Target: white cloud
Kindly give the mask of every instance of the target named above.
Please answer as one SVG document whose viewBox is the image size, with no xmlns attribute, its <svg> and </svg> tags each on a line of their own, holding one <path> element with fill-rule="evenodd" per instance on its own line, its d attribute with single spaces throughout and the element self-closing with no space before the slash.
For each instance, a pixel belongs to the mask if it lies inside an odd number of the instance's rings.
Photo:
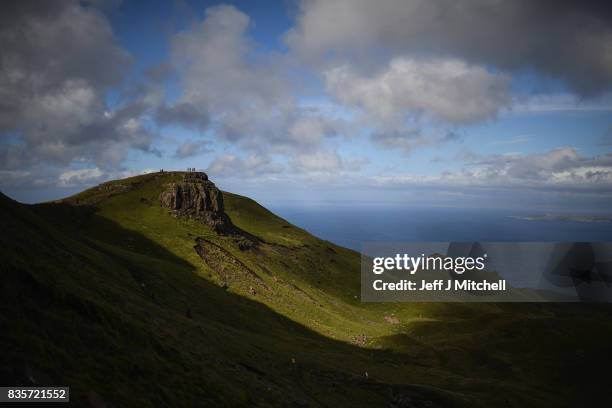
<svg viewBox="0 0 612 408">
<path fill-rule="evenodd" d="M 183 159 L 191 157 L 210 152 L 213 151 L 208 147 L 211 142 L 206 140 L 195 141 L 188 139 L 178 146 L 174 154 L 175 158 Z"/>
<path fill-rule="evenodd" d="M 517 137 L 495 140 L 488 143 L 488 144 L 493 146 L 508 145 L 523 144 L 528 142 L 531 140 L 527 137 L 521 136 L 517 136 Z"/>
<path fill-rule="evenodd" d="M 468 166 L 462 170 L 426 176 L 418 175 L 386 175 L 376 176 L 371 179 L 378 185 L 446 186 L 455 188 L 476 187 L 513 188 L 526 189 L 533 188 L 556 189 L 570 191 L 588 190 L 602 192 L 612 192 L 612 154 L 589 157 L 579 155 L 575 149 L 570 147 L 562 147 L 545 152 L 524 155 L 519 153 L 487 156 L 469 155 Z"/>
<path fill-rule="evenodd" d="M 546 2 L 527 0 L 512 0 L 453 2 L 442 0 L 310 0 L 301 2 L 296 26 L 287 33 L 286 40 L 291 49 L 311 62 L 334 58 L 357 60 L 360 66 L 384 62 L 389 56 L 408 55 L 423 55 L 459 58 L 473 63 L 496 67 L 505 71 L 518 71 L 524 68 L 532 69 L 544 75 L 562 79 L 581 94 L 598 93 L 612 86 L 612 32 L 610 8 L 603 2 Z"/>
<path fill-rule="evenodd" d="M 62 173 L 58 176 L 58 186 L 63 187 L 70 187 L 83 184 L 94 181 L 100 180 L 104 175 L 103 171 L 98 168 L 87 168 L 83 169 L 69 170 Z"/>
<path fill-rule="evenodd" d="M 333 68 L 325 72 L 326 89 L 341 103 L 361 108 L 378 121 L 385 122 L 401 120 L 407 116 L 422 113 L 443 121 L 454 123 L 466 123 L 480 121 L 494 117 L 501 108 L 509 102 L 508 91 L 509 76 L 489 73 L 484 67 L 469 65 L 457 59 L 435 59 L 427 60 L 399 57 L 391 60 L 388 66 L 382 71 L 371 77 L 359 75 L 348 65 Z"/>
<path fill-rule="evenodd" d="M 151 151 L 150 145 L 154 135 L 141 122 L 146 107 L 142 103 L 124 104 L 110 111 L 106 104 L 107 91 L 112 87 L 119 85 L 129 67 L 130 57 L 115 41 L 111 28 L 104 14 L 90 7 L 82 7 L 78 1 L 51 2 L 33 2 L 25 0 L 4 6 L 0 21 L 0 45 L 2 52 L 0 63 L 0 135 L 15 135 L 16 143 L 4 143 L 0 145 L 0 167 L 8 169 L 35 165 L 45 162 L 65 166 L 75 161 L 92 161 L 101 166 L 109 164 L 116 165 L 125 158 L 130 148 Z"/>
<path fill-rule="evenodd" d="M 97 167 L 92 168 L 71 169 L 64 171 L 57 176 L 57 186 L 62 187 L 80 187 L 89 186 L 109 180 L 130 177 L 142 174 L 152 173 L 157 170 L 150 169 L 134 170 L 105 171 Z"/>
<path fill-rule="evenodd" d="M 233 154 L 226 154 L 216 157 L 208 167 L 206 171 L 211 177 L 224 178 L 240 177 L 251 178 L 262 178 L 266 176 L 282 173 L 284 167 L 273 162 L 268 156 L 255 154 L 249 154 L 246 158 Z"/>
<path fill-rule="evenodd" d="M 297 154 L 294 158 L 292 163 L 296 171 L 308 174 L 311 173 L 332 173 L 359 171 L 367 162 L 367 160 L 358 158 L 343 158 L 337 151 L 330 151 L 320 150 L 312 153 Z"/>
<path fill-rule="evenodd" d="M 297 155 L 294 161 L 295 166 L 298 170 L 310 172 L 332 172 L 340 170 L 342 167 L 342 160 L 336 152 L 328 152 L 320 151 L 313 154 L 303 154 Z"/>
<path fill-rule="evenodd" d="M 210 116 L 211 125 L 219 139 L 236 145 L 243 149 L 260 153 L 271 150 L 282 152 L 318 146 L 326 137 L 337 134 L 338 121 L 328 117 L 323 112 L 298 106 L 295 85 L 288 79 L 284 60 L 280 55 L 257 52 L 254 42 L 248 35 L 248 30 L 252 23 L 249 17 L 232 6 L 222 5 L 206 9 L 205 19 L 188 29 L 175 35 L 171 40 L 171 60 L 180 75 L 183 91 L 179 103 Z"/>
<path fill-rule="evenodd" d="M 508 109 L 508 113 L 522 113 L 527 112 L 544 113 L 548 112 L 553 113 L 557 112 L 580 111 L 601 112 L 612 111 L 612 93 L 603 94 L 596 98 L 591 98 L 587 100 L 571 94 L 565 93 L 555 93 L 557 94 L 536 95 L 532 95 L 528 97 L 518 98 L 514 104 Z"/>
</svg>

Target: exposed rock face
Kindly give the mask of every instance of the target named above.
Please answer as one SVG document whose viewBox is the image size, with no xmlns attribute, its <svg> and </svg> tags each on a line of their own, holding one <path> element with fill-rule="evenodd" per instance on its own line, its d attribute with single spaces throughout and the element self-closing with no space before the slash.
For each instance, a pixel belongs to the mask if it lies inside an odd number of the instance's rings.
<svg viewBox="0 0 612 408">
<path fill-rule="evenodd" d="M 159 197 L 161 206 L 170 209 L 173 215 L 197 219 L 203 223 L 212 227 L 219 234 L 236 236 L 240 237 L 239 248 L 244 249 L 249 249 L 256 245 L 260 240 L 235 226 L 224 211 L 223 197 L 221 192 L 204 172 L 186 172 L 183 177 L 183 181 L 179 183 L 171 183 L 167 185 L 167 189 L 161 193 Z"/>
<path fill-rule="evenodd" d="M 229 218 L 224 212 L 223 200 L 221 191 L 210 181 L 205 173 L 201 172 L 188 172 L 184 174 L 183 181 L 179 183 L 171 183 L 167 185 L 167 189 L 160 194 L 160 204 L 164 207 L 170 209 L 175 216 L 182 216 L 196 218 L 204 223 L 213 227 L 217 233 L 230 234 L 234 233 L 236 229 L 231 222 Z"/>
<path fill-rule="evenodd" d="M 193 173 L 186 173 L 182 183 L 173 183 L 169 185 L 167 190 L 161 193 L 160 198 L 161 205 L 172 210 L 179 211 L 190 211 L 196 214 L 204 212 L 214 212 L 223 213 L 224 210 L 222 194 L 208 178 L 206 174 L 201 172 L 195 172 Z"/>
</svg>

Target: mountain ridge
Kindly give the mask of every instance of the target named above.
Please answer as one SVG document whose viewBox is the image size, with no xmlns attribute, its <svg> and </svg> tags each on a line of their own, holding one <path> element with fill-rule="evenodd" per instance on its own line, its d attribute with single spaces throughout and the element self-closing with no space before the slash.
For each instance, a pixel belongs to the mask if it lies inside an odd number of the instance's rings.
<svg viewBox="0 0 612 408">
<path fill-rule="evenodd" d="M 599 368 L 611 345 L 595 343 L 590 338 L 608 338 L 612 331 L 607 308 L 524 305 L 365 304 L 359 302 L 359 254 L 314 237 L 247 198 L 223 191 L 224 210 L 235 226 L 261 239 L 263 244 L 245 251 L 234 237 L 220 234 L 211 226 L 187 217 L 174 217 L 157 201 L 168 183 L 181 182 L 184 172 L 163 172 L 109 182 L 56 202 L 27 206 L 2 196 L 0 202 L 2 210 L 3 310 L 1 323 L 12 330 L 1 339 L 4 350 L 2 380 L 27 382 L 32 372 L 58 384 L 71 384 L 76 404 L 87 405 L 95 393 L 110 405 L 133 406 L 202 405 L 231 406 L 373 406 L 545 406 L 555 402 L 578 399 L 578 390 L 596 393 L 601 383 L 588 378 L 569 381 L 550 377 L 562 356 L 564 364 L 578 369 L 588 362 Z M 546 338 L 566 332 L 557 345 L 546 348 Z M 586 349 L 579 357 L 564 351 L 578 348 Z M 533 350 L 524 346 L 526 339 L 536 339 Z"/>
</svg>

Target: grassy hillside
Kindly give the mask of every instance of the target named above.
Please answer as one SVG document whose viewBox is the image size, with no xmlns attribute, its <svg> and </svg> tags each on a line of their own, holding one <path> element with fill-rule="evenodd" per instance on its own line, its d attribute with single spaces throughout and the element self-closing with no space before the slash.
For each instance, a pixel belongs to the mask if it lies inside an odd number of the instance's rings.
<svg viewBox="0 0 612 408">
<path fill-rule="evenodd" d="M 2 278 L 1 282 L 0 343 L 0 381 L 5 384 L 27 383 L 70 385 L 74 403 L 80 407 L 97 399 L 116 406 L 388 406 L 392 407 L 433 406 L 574 406 L 607 398 L 607 370 L 612 364 L 612 312 L 603 305 L 473 304 L 363 304 L 359 302 L 359 254 L 319 239 L 278 217 L 248 198 L 224 192 L 226 211 L 235 225 L 264 241 L 255 249 L 243 251 L 235 237 L 220 236 L 196 220 L 176 218 L 159 205 L 158 196 L 167 183 L 180 180 L 182 173 L 157 173 L 106 183 L 55 203 L 27 206 L 0 196 Z"/>
</svg>

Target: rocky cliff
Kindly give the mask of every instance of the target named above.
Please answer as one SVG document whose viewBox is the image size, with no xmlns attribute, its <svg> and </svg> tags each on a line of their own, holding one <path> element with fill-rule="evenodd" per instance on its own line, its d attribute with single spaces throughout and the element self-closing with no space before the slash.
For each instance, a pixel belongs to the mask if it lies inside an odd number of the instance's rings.
<svg viewBox="0 0 612 408">
<path fill-rule="evenodd" d="M 212 181 L 210 181 L 205 173 L 201 172 L 186 172 L 182 183 L 172 183 L 168 185 L 168 189 L 161 193 L 160 198 L 161 205 L 174 211 L 195 214 L 199 214 L 208 212 L 219 213 L 224 213 L 222 194 Z"/>
<path fill-rule="evenodd" d="M 223 198 L 222 192 L 210 181 L 204 172 L 185 172 L 182 182 L 169 183 L 159 197 L 161 206 L 169 209 L 174 216 L 181 217 L 194 218 L 211 227 L 219 234 L 236 236 L 240 238 L 240 249 L 247 249 L 253 247 L 261 240 L 235 226 L 224 211 Z"/>
</svg>

